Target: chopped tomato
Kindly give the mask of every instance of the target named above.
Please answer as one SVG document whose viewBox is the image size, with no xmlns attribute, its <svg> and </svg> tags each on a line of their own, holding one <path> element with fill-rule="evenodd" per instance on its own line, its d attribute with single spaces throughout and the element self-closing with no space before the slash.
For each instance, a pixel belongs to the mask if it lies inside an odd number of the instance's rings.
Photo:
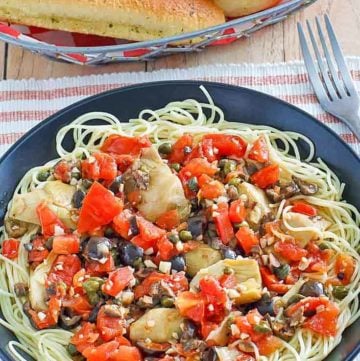
<svg viewBox="0 0 360 361">
<path fill-rule="evenodd" d="M 113 222 L 113 227 L 116 232 L 123 238 L 127 240 L 131 238 L 129 234 L 130 228 L 130 219 L 135 216 L 133 214 L 130 210 L 126 209 L 121 212 L 121 213 L 114 217 Z"/>
<path fill-rule="evenodd" d="M 83 356 L 85 356 L 87 361 L 105 361 L 109 360 L 112 354 L 118 349 L 119 343 L 116 341 L 111 341 L 102 344 L 96 347 L 92 346 L 91 346 L 87 348 L 83 351 Z"/>
<path fill-rule="evenodd" d="M 217 208 L 215 212 L 213 212 L 213 216 L 216 227 L 217 232 L 221 240 L 224 244 L 228 244 L 234 237 L 234 234 L 233 227 L 230 221 L 229 217 L 228 208 L 228 204 L 226 203 L 219 203 Z"/>
<path fill-rule="evenodd" d="M 238 356 L 237 355 L 236 361 L 256 361 L 255 358 L 248 354 L 240 352 L 242 353 Z"/>
<path fill-rule="evenodd" d="M 282 348 L 283 346 L 283 341 L 279 338 L 275 336 L 271 335 L 266 335 L 266 336 L 257 341 L 256 344 L 259 350 L 260 355 L 269 356 L 277 350 Z"/>
<path fill-rule="evenodd" d="M 279 166 L 275 164 L 264 167 L 255 173 L 250 177 L 252 183 L 261 188 L 264 189 L 276 183 L 279 179 L 280 173 Z"/>
<path fill-rule="evenodd" d="M 69 183 L 71 179 L 71 166 L 67 161 L 63 160 L 62 160 L 55 165 L 54 170 L 54 175 L 55 179 L 60 180 L 65 183 Z"/>
<path fill-rule="evenodd" d="M 54 253 L 59 254 L 65 254 L 63 255 L 70 254 L 79 253 L 80 247 L 80 241 L 79 237 L 73 234 L 74 235 L 55 236 L 53 240 L 53 245 L 52 249 Z"/>
<path fill-rule="evenodd" d="M 125 337 L 123 336 L 117 336 L 114 340 L 118 342 L 120 346 L 122 345 L 127 346 L 131 346 L 131 342 Z"/>
<path fill-rule="evenodd" d="M 252 160 L 256 161 L 260 163 L 264 163 L 268 162 L 269 158 L 269 151 L 266 140 L 264 136 L 260 136 L 253 144 L 251 149 L 249 153 L 248 154 L 248 158 Z"/>
<path fill-rule="evenodd" d="M 129 267 L 120 267 L 122 268 L 118 268 L 110 273 L 108 278 L 104 285 L 102 287 L 102 291 L 107 294 L 114 297 L 118 295 L 123 289 L 125 289 L 134 278 L 133 274 L 133 270 Z"/>
<path fill-rule="evenodd" d="M 169 260 L 177 254 L 177 251 L 173 243 L 169 241 L 167 237 L 165 236 L 164 235 L 157 243 L 157 247 L 161 261 L 165 261 Z"/>
<path fill-rule="evenodd" d="M 134 155 L 126 154 L 119 155 L 114 153 L 109 153 L 115 160 L 117 167 L 120 172 L 124 172 L 132 165 L 135 160 L 136 159 Z"/>
<path fill-rule="evenodd" d="M 97 152 L 87 159 L 83 160 L 81 164 L 82 177 L 87 179 L 96 180 L 96 181 L 101 179 L 110 181 L 114 179 L 117 175 L 117 165 L 115 159 L 111 155 L 101 152 Z"/>
<path fill-rule="evenodd" d="M 64 282 L 66 285 L 70 286 L 72 283 L 74 275 L 81 269 L 81 261 L 77 255 L 71 254 L 73 255 L 59 255 L 54 262 L 48 275 L 47 282 L 52 283 Z"/>
<path fill-rule="evenodd" d="M 338 253 L 335 263 L 335 272 L 337 277 L 341 282 L 344 285 L 348 285 L 350 282 L 355 270 L 355 262 L 353 258 L 353 257 L 344 253 L 340 253 L 339 255 Z"/>
<path fill-rule="evenodd" d="M 181 315 L 194 321 L 200 323 L 204 319 L 205 311 L 205 301 L 202 295 L 193 293 L 194 292 L 186 291 L 181 293 L 180 293 L 176 299 L 176 305 Z"/>
<path fill-rule="evenodd" d="M 317 214 L 317 209 L 314 207 L 304 202 L 295 202 L 291 210 L 292 210 L 292 212 L 304 214 L 310 216 L 316 216 Z"/>
<path fill-rule="evenodd" d="M 104 341 L 109 341 L 114 339 L 114 338 L 122 335 L 124 326 L 124 320 L 118 317 L 108 316 L 106 315 L 105 308 L 107 306 L 102 306 L 98 314 L 96 324 L 101 336 Z"/>
<path fill-rule="evenodd" d="M 206 321 L 202 321 L 201 324 L 201 334 L 204 340 L 205 339 L 206 339 L 210 333 L 214 330 L 218 328 L 218 323 L 216 322 Z"/>
<path fill-rule="evenodd" d="M 61 301 L 54 297 L 51 297 L 48 310 L 39 312 L 37 312 L 31 309 L 27 311 L 30 315 L 34 325 L 35 325 L 37 329 L 44 329 L 52 327 L 56 325 L 58 321 L 58 317 L 60 313 L 61 305 Z"/>
<path fill-rule="evenodd" d="M 163 229 L 170 230 L 176 228 L 181 222 L 181 218 L 178 211 L 175 209 L 166 212 L 161 215 L 156 221 L 156 225 Z"/>
<path fill-rule="evenodd" d="M 78 224 L 78 233 L 84 233 L 95 230 L 99 227 L 109 223 L 122 211 L 123 205 L 120 199 L 115 197 L 112 193 L 98 182 L 94 182 L 84 199 L 80 212 Z"/>
<path fill-rule="evenodd" d="M 308 252 L 304 249 L 299 246 L 293 241 L 283 241 L 285 242 L 280 241 L 275 243 L 274 250 L 277 253 L 282 257 L 289 261 L 300 261 L 302 258 L 307 256 Z"/>
<path fill-rule="evenodd" d="M 208 276 L 202 278 L 199 283 L 199 287 L 201 291 L 201 293 L 204 297 L 208 303 L 215 304 L 225 304 L 227 300 L 227 296 L 226 293 L 221 286 L 218 280 L 217 281 L 214 277 Z"/>
<path fill-rule="evenodd" d="M 39 236 L 37 236 L 32 242 L 32 248 L 28 255 L 28 259 L 29 263 L 40 263 L 44 261 L 47 257 L 49 253 L 49 252 L 45 246 L 46 241 L 43 237 Z"/>
<path fill-rule="evenodd" d="M 77 349 L 79 352 L 83 352 L 86 348 L 94 345 L 95 343 L 99 338 L 99 333 L 94 324 L 88 322 L 84 322 L 81 327 L 72 337 L 70 341 L 73 345 L 75 345 Z"/>
<path fill-rule="evenodd" d="M 56 228 L 54 227 L 57 227 L 63 230 L 67 229 L 66 228 L 65 226 L 53 211 L 47 206 L 45 202 L 41 202 L 36 208 L 36 212 L 40 222 L 42 229 L 42 234 L 43 234 L 45 238 L 50 238 L 48 237 L 54 236 Z"/>
<path fill-rule="evenodd" d="M 101 263 L 94 260 L 92 261 L 87 261 L 86 264 L 86 272 L 90 274 L 92 276 L 100 276 L 110 272 L 114 270 L 115 268 L 114 260 L 112 256 L 110 255 L 106 261 L 105 263 Z"/>
<path fill-rule="evenodd" d="M 328 265 L 332 256 L 334 252 L 333 250 L 329 249 L 321 250 L 314 242 L 310 242 L 307 247 L 308 254 L 307 257 L 310 261 L 308 268 L 307 267 L 306 272 L 319 272 L 323 273 L 327 272 Z"/>
<path fill-rule="evenodd" d="M 247 211 L 243 200 L 239 199 L 232 202 L 231 202 L 229 210 L 229 217 L 231 222 L 236 223 L 240 223 L 244 221 L 246 217 L 247 213 Z"/>
<path fill-rule="evenodd" d="M 201 194 L 202 198 L 207 199 L 214 199 L 219 197 L 225 194 L 226 193 L 224 185 L 220 182 L 216 180 L 211 180 L 210 182 L 206 183 L 201 186 Z"/>
<path fill-rule="evenodd" d="M 170 154 L 168 159 L 170 163 L 178 163 L 182 164 L 185 160 L 187 156 L 185 152 L 185 147 L 189 147 L 192 148 L 193 143 L 193 139 L 191 135 L 185 134 L 176 141 L 172 146 L 172 150 Z"/>
<path fill-rule="evenodd" d="M 223 288 L 232 289 L 237 287 L 238 281 L 235 275 L 233 274 L 223 274 L 219 279 L 220 284 Z"/>
<path fill-rule="evenodd" d="M 213 148 L 214 148 L 214 152 L 220 156 L 225 157 L 223 156 L 229 157 L 238 158 L 236 159 L 242 158 L 245 154 L 247 148 L 247 144 L 245 140 L 239 136 L 235 135 L 223 134 L 208 134 L 203 137 L 203 141 L 206 140 L 212 140 Z"/>
<path fill-rule="evenodd" d="M 90 276 L 91 275 L 86 274 L 86 270 L 83 268 L 82 267 L 73 277 L 73 283 L 72 283 L 75 292 L 81 294 L 81 295 L 85 293 L 84 292 L 82 285 Z"/>
<path fill-rule="evenodd" d="M 109 136 L 105 141 L 100 150 L 107 153 L 114 153 L 120 155 L 128 155 L 128 154 L 136 156 L 140 154 L 142 148 L 147 148 L 151 146 L 151 142 L 146 136 L 140 137 L 131 137 L 114 134 Z"/>
<path fill-rule="evenodd" d="M 194 158 L 189 162 L 181 169 L 180 174 L 183 174 L 189 178 L 192 177 L 199 177 L 204 174 L 209 175 L 207 176 L 212 176 L 218 171 L 217 167 L 208 162 L 206 159 L 200 158 Z"/>
<path fill-rule="evenodd" d="M 2 255 L 7 258 L 12 259 L 14 259 L 18 257 L 18 253 L 20 242 L 17 240 L 12 238 L 10 239 L 4 240 L 2 244 Z"/>
<path fill-rule="evenodd" d="M 213 144 L 212 140 L 210 139 L 203 139 L 193 150 L 186 159 L 186 161 L 188 161 L 194 158 L 205 158 L 210 162 L 212 162 L 218 159 L 219 157 L 218 155 L 214 153 Z"/>
<path fill-rule="evenodd" d="M 117 350 L 113 353 L 111 354 L 110 361 L 142 361 L 143 359 L 139 350 L 137 347 L 129 346 L 119 346 Z"/>
<path fill-rule="evenodd" d="M 90 313 L 92 309 L 91 305 L 85 296 L 75 295 L 75 297 L 70 297 L 64 300 L 63 301 L 63 306 L 71 308 L 76 314 L 82 315 L 86 315 Z"/>
<path fill-rule="evenodd" d="M 237 239 L 239 244 L 247 255 L 251 253 L 253 248 L 254 247 L 258 245 L 259 245 L 259 240 L 256 236 L 253 230 L 246 226 L 241 226 L 235 235 Z"/>
<path fill-rule="evenodd" d="M 290 289 L 291 285 L 287 285 L 282 283 L 281 282 L 274 274 L 273 275 L 267 267 L 260 267 L 260 271 L 264 285 L 268 288 L 268 290 L 275 292 L 279 294 L 284 294 Z"/>
<path fill-rule="evenodd" d="M 131 242 L 141 247 L 145 250 L 151 248 L 155 249 L 157 241 L 167 234 L 164 230 L 158 227 L 151 222 L 147 221 L 144 217 L 137 216 L 137 223 L 139 230 L 139 235 L 133 238 Z"/>
</svg>

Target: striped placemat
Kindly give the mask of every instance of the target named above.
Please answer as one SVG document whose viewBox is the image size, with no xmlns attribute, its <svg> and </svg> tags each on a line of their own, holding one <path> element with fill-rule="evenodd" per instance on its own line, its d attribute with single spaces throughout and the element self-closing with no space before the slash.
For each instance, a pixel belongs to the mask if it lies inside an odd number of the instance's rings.
<svg viewBox="0 0 360 361">
<path fill-rule="evenodd" d="M 330 127 L 337 133 L 360 154 L 360 142 L 347 127 L 338 120 L 324 111 L 319 104 L 310 84 L 303 63 L 295 63 L 267 64 L 256 65 L 252 64 L 228 65 L 230 64 L 202 66 L 196 68 L 163 70 L 152 72 L 123 73 L 43 80 L 9 80 L 0 82 L 0 156 L 5 151 L 18 139 L 32 127 L 53 113 L 88 96 L 118 87 L 139 83 L 164 80 L 175 80 L 194 79 L 220 82 L 252 88 L 273 95 L 305 110 Z M 353 77 L 360 91 L 360 58 L 351 57 L 347 59 Z"/>
</svg>

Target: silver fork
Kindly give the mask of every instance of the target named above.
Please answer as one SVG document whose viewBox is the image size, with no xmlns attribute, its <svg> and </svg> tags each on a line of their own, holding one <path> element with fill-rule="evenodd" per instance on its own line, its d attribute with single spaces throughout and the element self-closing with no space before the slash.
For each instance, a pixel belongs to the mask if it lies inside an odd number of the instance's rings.
<svg viewBox="0 0 360 361">
<path fill-rule="evenodd" d="M 325 23 L 332 50 L 335 64 L 331 55 L 331 50 L 328 49 L 323 31 L 318 16 L 316 19 L 316 25 L 323 52 L 325 56 L 326 62 L 323 59 L 309 21 L 307 21 L 307 26 L 317 63 L 314 60 L 310 52 L 303 29 L 300 23 L 297 24 L 301 47 L 305 63 L 313 88 L 318 99 L 323 108 L 329 113 L 335 116 L 347 124 L 360 140 L 360 117 L 359 113 L 360 101 L 359 96 L 348 69 L 341 49 L 330 21 L 327 15 L 325 15 Z"/>
</svg>

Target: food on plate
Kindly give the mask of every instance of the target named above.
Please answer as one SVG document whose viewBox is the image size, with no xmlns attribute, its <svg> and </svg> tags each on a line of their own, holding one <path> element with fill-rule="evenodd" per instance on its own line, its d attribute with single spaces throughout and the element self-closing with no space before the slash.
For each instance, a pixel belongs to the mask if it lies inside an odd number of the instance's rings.
<svg viewBox="0 0 360 361">
<path fill-rule="evenodd" d="M 247 15 L 255 13 L 274 6 L 278 4 L 282 0 L 214 0 L 216 4 L 220 6 L 224 11 L 226 16 L 231 17 L 238 17 Z"/>
<path fill-rule="evenodd" d="M 0 0 L 0 20 L 15 23 L 52 29 L 89 34 L 139 41 L 148 40 L 177 35 L 198 30 L 223 23 L 225 19 L 223 11 L 210 0 L 145 0 L 141 1 L 133 0 L 102 0 L 98 1 L 88 0 L 75 0 L 71 1 L 65 0 Z"/>
<path fill-rule="evenodd" d="M 210 104 L 189 100 L 174 102 L 158 110 L 146 110 L 136 119 L 124 124 L 110 114 L 98 112 L 82 116 L 60 130 L 56 137 L 59 159 L 29 170 L 18 186 L 9 207 L 1 233 L 0 276 L 0 305 L 4 318 L 0 322 L 19 337 L 9 344 L 9 350 L 16 357 L 18 347 L 38 360 L 139 361 L 189 361 L 322 360 L 340 341 L 343 330 L 359 316 L 359 211 L 342 200 L 343 185 L 323 162 L 313 163 L 314 146 L 301 135 L 266 127 L 225 121 L 223 113 L 204 90 Z M 301 159 L 295 141 L 300 138 L 309 144 L 310 154 L 306 160 Z M 72 137 L 75 143 L 72 150 L 63 147 L 63 141 Z M 93 119 L 105 121 L 103 125 L 88 123 Z"/>
</svg>

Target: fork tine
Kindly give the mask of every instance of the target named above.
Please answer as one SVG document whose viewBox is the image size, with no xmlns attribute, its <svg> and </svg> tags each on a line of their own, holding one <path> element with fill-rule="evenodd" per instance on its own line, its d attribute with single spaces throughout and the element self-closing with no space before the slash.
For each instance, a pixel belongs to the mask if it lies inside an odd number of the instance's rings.
<svg viewBox="0 0 360 361">
<path fill-rule="evenodd" d="M 330 79 L 329 75 L 322 58 L 318 47 L 309 21 L 308 20 L 306 21 L 308 30 L 315 54 L 321 74 L 325 83 L 327 89 L 330 96 L 331 100 L 335 100 L 337 97 L 336 90 L 335 92 L 334 87 Z"/>
<path fill-rule="evenodd" d="M 325 14 L 325 22 L 333 52 L 336 61 L 342 78 L 347 89 L 350 95 L 357 95 L 357 92 L 348 69 L 341 49 L 338 42 L 334 31 L 328 16 Z"/>
<path fill-rule="evenodd" d="M 338 72 L 335 67 L 331 56 L 327 46 L 320 22 L 318 17 L 316 17 L 316 23 L 319 36 L 325 56 L 332 78 L 335 87 L 342 98 L 346 96 L 346 93 L 344 87 L 339 78 L 338 73 Z"/>
<path fill-rule="evenodd" d="M 301 24 L 297 23 L 298 30 L 300 42 L 301 47 L 306 68 L 309 74 L 309 78 L 313 86 L 315 92 L 320 101 L 320 102 L 329 103 L 329 98 L 327 94 L 320 78 L 314 62 L 310 53 Z"/>
</svg>

